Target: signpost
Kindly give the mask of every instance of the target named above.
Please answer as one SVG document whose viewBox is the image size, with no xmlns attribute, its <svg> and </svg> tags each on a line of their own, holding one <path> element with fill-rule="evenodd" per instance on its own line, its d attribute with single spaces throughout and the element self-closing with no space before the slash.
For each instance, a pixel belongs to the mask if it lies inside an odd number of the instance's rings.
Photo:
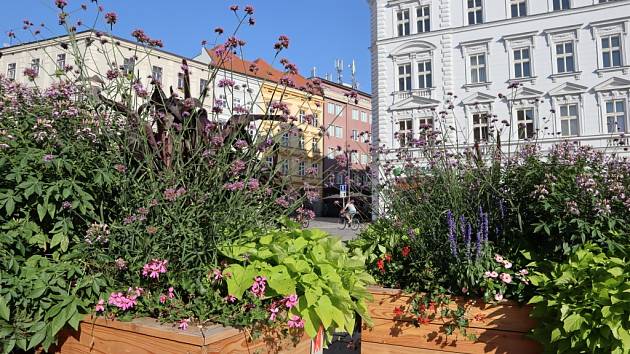
<svg viewBox="0 0 630 354">
<path fill-rule="evenodd" d="M 341 198 L 345 198 L 347 195 L 347 185 L 343 184 L 342 183 L 339 187 L 340 192 L 340 196 Z"/>
</svg>

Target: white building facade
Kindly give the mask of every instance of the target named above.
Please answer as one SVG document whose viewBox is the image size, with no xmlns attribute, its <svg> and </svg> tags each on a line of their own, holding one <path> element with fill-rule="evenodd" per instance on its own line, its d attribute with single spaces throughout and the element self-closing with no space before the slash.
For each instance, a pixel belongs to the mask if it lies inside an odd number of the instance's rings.
<svg viewBox="0 0 630 354">
<path fill-rule="evenodd" d="M 375 117 L 372 128 L 374 143 L 391 151 L 404 147 L 413 154 L 415 140 L 420 138 L 426 128 L 449 130 L 449 143 L 467 146 L 477 143 L 484 145 L 500 138 L 503 145 L 535 140 L 545 146 L 568 140 L 602 149 L 628 141 L 624 134 L 630 131 L 630 0 L 368 0 L 371 9 L 373 110 Z"/>
<path fill-rule="evenodd" d="M 8 47 L 0 48 L 0 74 L 15 81 L 44 89 L 62 79 L 75 79 L 78 75 L 78 58 L 84 62 L 84 75 L 99 78 L 107 84 L 109 71 L 117 72 L 121 76 L 133 71 L 134 78 L 140 81 L 145 89 L 150 93 L 152 89 L 152 82 L 158 82 L 168 95 L 170 89 L 182 98 L 184 94 L 184 77 L 182 61 L 187 59 L 192 97 L 201 98 L 203 89 L 207 88 L 206 97 L 203 101 L 204 106 L 210 113 L 217 104 L 223 108 L 222 112 L 212 115 L 215 120 L 226 121 L 233 113 L 238 115 L 236 107 L 241 107 L 254 114 L 265 112 L 259 94 L 261 87 L 261 79 L 238 73 L 211 67 L 210 62 L 193 59 L 106 34 L 100 34 L 94 31 L 87 31 L 76 34 L 72 40 L 68 35 Z M 219 88 L 219 82 L 223 79 L 228 79 L 234 82 L 233 86 Z M 37 74 L 33 81 L 24 73 L 29 68 Z M 141 99 L 138 104 L 144 103 Z"/>
</svg>

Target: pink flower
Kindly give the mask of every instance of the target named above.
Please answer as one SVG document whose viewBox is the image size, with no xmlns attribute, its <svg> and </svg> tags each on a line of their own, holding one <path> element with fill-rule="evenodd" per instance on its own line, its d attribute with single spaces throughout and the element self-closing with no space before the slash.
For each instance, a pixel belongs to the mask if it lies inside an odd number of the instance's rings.
<svg viewBox="0 0 630 354">
<path fill-rule="evenodd" d="M 506 273 L 500 273 L 502 274 L 498 277 L 505 283 L 511 283 L 512 281 L 512 276 Z"/>
<path fill-rule="evenodd" d="M 173 287 L 169 287 L 168 292 L 168 298 L 171 299 L 175 298 L 174 289 Z"/>
<path fill-rule="evenodd" d="M 187 329 L 189 326 L 190 319 L 183 319 L 179 321 L 178 329 L 179 328 L 181 330 L 187 330 Z"/>
<path fill-rule="evenodd" d="M 498 263 L 503 263 L 504 261 L 503 257 L 497 254 L 495 254 L 495 261 L 500 262 Z"/>
<path fill-rule="evenodd" d="M 295 294 L 293 294 L 284 298 L 285 302 L 285 306 L 289 309 L 295 307 L 298 303 L 298 296 Z"/>
<path fill-rule="evenodd" d="M 160 295 L 159 301 L 162 305 L 163 304 L 165 303 L 167 299 L 166 295 L 162 294 L 163 295 Z"/>
<path fill-rule="evenodd" d="M 117 14 L 113 12 L 110 12 L 104 15 L 107 24 L 112 25 L 114 25 L 117 21 Z"/>
<path fill-rule="evenodd" d="M 490 272 L 489 276 L 492 278 L 496 278 L 498 277 L 498 273 L 494 271 Z"/>
<path fill-rule="evenodd" d="M 154 259 L 143 266 L 142 275 L 146 277 L 154 279 L 158 279 L 159 275 L 167 272 L 167 268 L 168 260 L 163 260 Z"/>
<path fill-rule="evenodd" d="M 246 167 L 246 165 L 244 161 L 240 160 L 235 160 L 230 167 L 230 170 L 233 175 L 237 175 L 241 173 Z"/>
<path fill-rule="evenodd" d="M 214 269 L 213 272 L 214 281 L 220 281 L 223 277 L 221 270 L 217 269 Z"/>
<path fill-rule="evenodd" d="M 284 197 L 280 197 L 275 200 L 275 203 L 285 208 L 288 208 L 289 206 L 289 201 Z"/>
<path fill-rule="evenodd" d="M 67 1 L 65 0 L 55 0 L 55 4 L 59 9 L 63 9 L 66 5 L 67 7 Z"/>
<path fill-rule="evenodd" d="M 252 191 L 257 190 L 260 186 L 260 184 L 258 180 L 254 178 L 250 180 L 249 179 L 247 186 L 248 184 L 248 188 Z"/>
<path fill-rule="evenodd" d="M 299 315 L 293 315 L 290 317 L 292 318 L 288 320 L 287 324 L 289 328 L 303 328 L 304 326 L 304 322 Z"/>
<path fill-rule="evenodd" d="M 243 149 L 248 147 L 248 145 L 247 141 L 240 139 L 239 139 L 234 143 L 234 147 L 238 149 Z"/>
<path fill-rule="evenodd" d="M 99 299 L 95 307 L 95 311 L 98 312 L 103 312 L 105 311 L 105 307 L 104 305 L 105 303 L 103 299 Z"/>
<path fill-rule="evenodd" d="M 278 41 L 274 46 L 274 50 L 275 48 L 278 52 L 279 51 L 283 49 L 287 49 L 289 46 L 289 38 L 285 35 L 281 35 L 282 36 L 279 36 Z"/>
<path fill-rule="evenodd" d="M 237 298 L 235 296 L 231 295 L 227 295 L 224 299 L 225 301 L 229 303 L 233 303 L 236 302 Z"/>
<path fill-rule="evenodd" d="M 529 273 L 527 269 L 523 269 L 519 271 L 519 274 L 524 275 L 530 274 Z"/>
<path fill-rule="evenodd" d="M 504 297 L 503 294 L 499 293 L 497 293 L 494 297 L 496 301 L 500 301 L 503 300 Z"/>
<path fill-rule="evenodd" d="M 244 9 L 244 10 L 248 15 L 252 15 L 254 12 L 254 7 L 250 5 L 247 5 Z"/>
<path fill-rule="evenodd" d="M 239 8 L 239 6 L 237 5 L 231 5 L 229 9 L 232 11 L 237 11 Z"/>
<path fill-rule="evenodd" d="M 233 80 L 229 79 L 220 79 L 217 85 L 220 88 L 229 87 L 233 87 L 235 86 L 235 82 Z"/>
<path fill-rule="evenodd" d="M 121 309 L 124 311 L 134 307 L 137 303 L 137 297 L 139 296 L 137 292 L 128 292 L 126 295 L 121 292 L 111 293 L 108 302 L 109 304 Z"/>
<path fill-rule="evenodd" d="M 512 263 L 508 261 L 504 261 L 504 267 L 508 269 L 510 269 L 512 267 Z"/>
<path fill-rule="evenodd" d="M 241 190 L 245 188 L 245 186 L 244 182 L 240 181 L 236 181 L 238 182 L 228 183 L 226 183 L 223 188 L 229 191 L 237 191 Z"/>
<path fill-rule="evenodd" d="M 271 321 L 275 321 L 277 315 L 279 311 L 279 309 L 275 307 L 275 303 L 274 306 L 273 304 L 269 310 L 270 314 L 269 320 Z"/>
<path fill-rule="evenodd" d="M 254 281 L 251 288 L 251 292 L 256 296 L 260 298 L 263 298 L 266 287 L 266 278 L 261 276 L 257 276 Z"/>
</svg>

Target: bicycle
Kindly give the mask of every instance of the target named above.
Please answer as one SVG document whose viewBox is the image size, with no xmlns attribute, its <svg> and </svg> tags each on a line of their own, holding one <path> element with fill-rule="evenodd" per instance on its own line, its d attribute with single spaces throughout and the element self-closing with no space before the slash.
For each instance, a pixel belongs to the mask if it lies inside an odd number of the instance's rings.
<svg viewBox="0 0 630 354">
<path fill-rule="evenodd" d="M 354 216 L 352 217 L 350 223 L 345 216 L 345 213 L 340 213 L 340 217 L 338 222 L 339 224 L 338 228 L 341 230 L 348 228 L 355 231 L 359 229 L 360 227 L 360 221 L 356 218 Z"/>
</svg>

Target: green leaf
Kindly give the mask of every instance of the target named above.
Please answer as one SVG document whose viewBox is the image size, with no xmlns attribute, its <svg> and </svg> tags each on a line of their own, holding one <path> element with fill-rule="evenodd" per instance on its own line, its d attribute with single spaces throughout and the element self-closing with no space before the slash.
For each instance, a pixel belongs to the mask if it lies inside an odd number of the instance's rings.
<svg viewBox="0 0 630 354">
<path fill-rule="evenodd" d="M 13 214 L 15 207 L 15 201 L 11 198 L 13 197 L 9 197 L 6 202 L 5 207 L 7 214 L 7 216 L 11 216 Z"/>
<path fill-rule="evenodd" d="M 296 282 L 291 277 L 286 270 L 285 266 L 277 266 L 279 267 L 274 267 L 273 272 L 268 280 L 269 287 L 274 290 L 281 295 L 290 295 L 296 293 Z M 280 271 L 281 268 L 284 268 L 284 272 Z"/>
<path fill-rule="evenodd" d="M 333 308 L 334 308 L 330 299 L 327 295 L 322 295 L 319 300 L 316 307 L 315 306 L 315 311 L 321 320 L 323 324 L 325 329 L 330 328 L 333 320 L 332 316 L 333 314 Z"/>
<path fill-rule="evenodd" d="M 563 321 L 564 325 L 563 326 L 564 330 L 568 332 L 569 333 L 579 330 L 581 326 L 585 321 L 585 320 L 581 315 L 577 314 L 571 314 Z"/>
<path fill-rule="evenodd" d="M 0 297 L 0 318 L 5 319 L 3 320 L 9 321 L 10 319 L 10 310 L 7 303 L 5 298 L 1 296 Z"/>
<path fill-rule="evenodd" d="M 44 327 L 35 333 L 31 338 L 27 347 L 27 350 L 34 348 L 38 345 L 42 343 L 46 336 L 47 328 L 48 330 L 47 326 L 44 326 Z"/>
<path fill-rule="evenodd" d="M 620 267 L 613 267 L 615 268 L 608 269 L 608 273 L 609 273 L 615 277 L 619 277 L 623 275 L 624 274 L 624 270 Z"/>
<path fill-rule="evenodd" d="M 236 298 L 241 299 L 245 291 L 253 285 L 254 278 L 256 275 L 256 270 L 249 266 L 246 268 L 240 265 L 236 264 L 232 264 L 224 270 L 224 274 L 228 272 L 232 276 L 226 277 L 226 281 L 228 288 L 228 293 Z"/>
<path fill-rule="evenodd" d="M 533 296 L 528 303 L 529 304 L 534 304 L 539 303 L 545 301 L 545 298 L 539 295 L 535 295 L 537 296 Z"/>
<path fill-rule="evenodd" d="M 40 223 L 45 218 L 47 211 L 46 207 L 44 205 L 40 204 L 38 204 L 37 207 L 37 212 L 39 217 Z"/>
<path fill-rule="evenodd" d="M 557 341 L 557 340 L 561 338 L 562 334 L 562 333 L 560 328 L 554 328 L 551 333 L 551 340 L 550 340 L 552 343 Z"/>
<path fill-rule="evenodd" d="M 314 338 L 316 335 L 321 325 L 321 321 L 315 311 L 311 308 L 307 308 L 306 310 L 302 312 L 302 318 L 305 322 L 304 327 L 305 331 L 310 338 Z"/>
</svg>

